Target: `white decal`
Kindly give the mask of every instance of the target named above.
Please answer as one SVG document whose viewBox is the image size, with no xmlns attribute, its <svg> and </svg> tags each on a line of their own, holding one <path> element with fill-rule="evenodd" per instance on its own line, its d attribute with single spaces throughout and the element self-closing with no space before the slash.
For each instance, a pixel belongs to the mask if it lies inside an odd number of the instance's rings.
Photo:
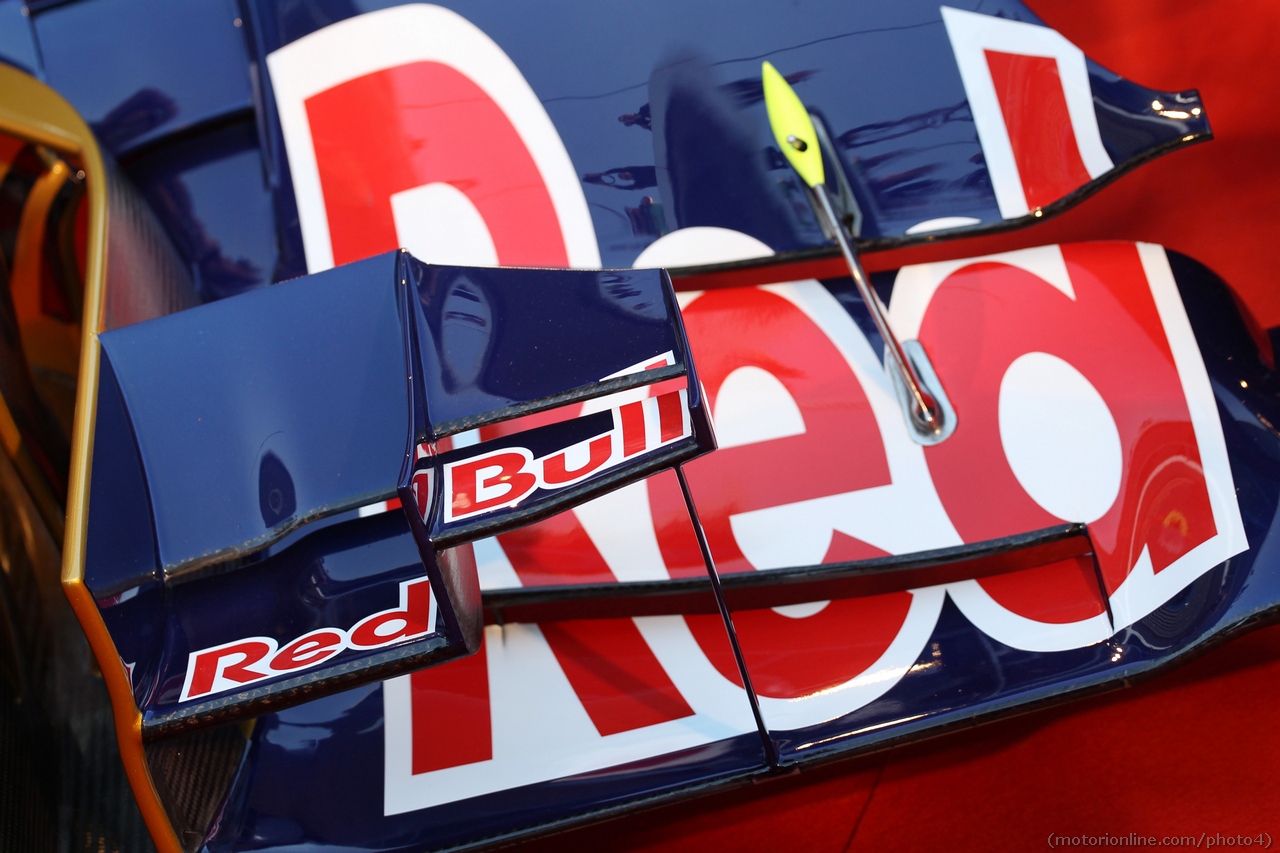
<svg viewBox="0 0 1280 853">
<path fill-rule="evenodd" d="M 999 209 L 1003 218 L 1008 219 L 1026 215 L 1031 211 L 1002 108 L 986 55 L 987 51 L 1054 59 L 1080 158 L 1089 177 L 1096 178 L 1115 167 L 1103 145 L 1094 108 L 1086 61 L 1082 51 L 1057 32 L 1049 28 L 943 6 L 941 11 L 974 119 Z M 1043 157 L 1061 157 L 1059 151 L 1043 151 Z"/>
</svg>

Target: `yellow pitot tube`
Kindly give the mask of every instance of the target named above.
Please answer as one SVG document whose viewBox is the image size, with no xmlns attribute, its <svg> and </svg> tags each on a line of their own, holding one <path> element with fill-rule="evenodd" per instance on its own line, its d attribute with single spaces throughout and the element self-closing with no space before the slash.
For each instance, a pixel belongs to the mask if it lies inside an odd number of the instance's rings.
<svg viewBox="0 0 1280 853">
<path fill-rule="evenodd" d="M 818 138 L 808 111 L 789 83 L 767 60 L 762 67 L 763 88 L 767 111 L 773 133 L 781 150 L 796 171 L 809 187 L 813 187 L 826 181 Z"/>
</svg>

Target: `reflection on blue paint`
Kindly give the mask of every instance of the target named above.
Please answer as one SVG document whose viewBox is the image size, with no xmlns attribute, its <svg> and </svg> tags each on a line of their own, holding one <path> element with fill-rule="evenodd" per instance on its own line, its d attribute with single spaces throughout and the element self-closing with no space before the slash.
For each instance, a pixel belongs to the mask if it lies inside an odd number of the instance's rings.
<svg viewBox="0 0 1280 853">
<path fill-rule="evenodd" d="M 755 236 L 781 254 L 826 244 L 806 196 L 772 142 L 759 87 L 760 61 L 768 58 L 793 82 L 802 98 L 823 120 L 862 216 L 860 237 L 882 245 L 900 240 L 918 224 L 950 217 L 976 229 L 1003 224 L 985 159 L 938 3 L 927 0 L 853 4 L 806 0 L 788 4 L 665 0 L 624 7 L 577 0 L 549 0 L 535 16 L 515 14 L 506 6 L 478 0 L 439 0 L 490 36 L 512 59 L 546 109 L 580 177 L 605 268 L 629 266 L 644 248 L 670 230 L 697 225 L 729 228 Z M 1089 67 L 1101 129 L 1118 169 L 1130 168 L 1158 147 L 1169 147 L 1209 128 L 1202 118 L 1181 122 L 1151 114 L 1149 103 L 1163 94 L 1137 86 L 1091 63 Z M 396 0 L 247 0 L 261 56 L 358 14 L 400 5 Z M 951 0 L 950 6 L 1029 24 L 1042 23 L 1019 0 Z M 280 223 L 283 244 L 301 242 L 293 220 Z M 272 124 L 272 162 L 284 161 L 278 127 Z M 273 172 L 285 196 L 288 176 Z"/>
<path fill-rule="evenodd" d="M 267 284 L 272 278 L 277 261 L 275 214 L 271 194 L 265 183 L 255 128 L 250 118 L 190 139 L 183 139 L 156 149 L 127 164 L 127 170 L 163 223 L 180 255 L 188 262 L 202 298 L 207 302 Z"/>
<path fill-rule="evenodd" d="M 0 5 L 0 62 L 5 62 L 38 76 L 42 74 L 35 40 L 25 8 L 25 4 L 19 0 L 1 0 Z"/>
<path fill-rule="evenodd" d="M 92 124 L 106 147 L 117 154 L 178 128 L 251 107 L 247 53 L 242 30 L 234 24 L 239 14 L 234 0 L 94 0 L 65 4 L 34 13 L 34 23 L 48 81 Z"/>
</svg>

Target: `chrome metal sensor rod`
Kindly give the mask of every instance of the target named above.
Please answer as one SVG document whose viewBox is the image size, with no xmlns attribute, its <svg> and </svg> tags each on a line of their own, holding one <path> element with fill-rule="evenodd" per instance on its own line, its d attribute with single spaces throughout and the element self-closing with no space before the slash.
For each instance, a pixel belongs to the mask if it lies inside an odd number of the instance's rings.
<svg viewBox="0 0 1280 853">
<path fill-rule="evenodd" d="M 868 309 L 902 381 L 910 393 L 914 410 L 908 414 L 921 421 L 933 432 L 939 432 L 941 411 L 936 400 L 927 392 L 897 337 L 887 323 L 886 310 L 878 296 L 871 287 L 850 236 L 846 232 L 843 222 L 836 216 L 825 184 L 821 183 L 812 188 L 821 204 L 821 209 L 835 235 L 854 282 Z"/>
<path fill-rule="evenodd" d="M 763 90 L 772 131 L 785 157 L 817 199 L 816 211 L 836 239 L 854 282 L 888 351 L 886 363 L 896 390 L 911 437 L 920 444 L 931 445 L 946 439 L 954 430 L 957 419 L 922 346 L 916 340 L 900 342 L 888 323 L 886 309 L 872 288 L 861 263 L 851 234 L 835 211 L 825 181 L 825 170 L 818 136 L 811 116 L 790 85 L 770 63 L 764 62 L 762 73 Z"/>
</svg>

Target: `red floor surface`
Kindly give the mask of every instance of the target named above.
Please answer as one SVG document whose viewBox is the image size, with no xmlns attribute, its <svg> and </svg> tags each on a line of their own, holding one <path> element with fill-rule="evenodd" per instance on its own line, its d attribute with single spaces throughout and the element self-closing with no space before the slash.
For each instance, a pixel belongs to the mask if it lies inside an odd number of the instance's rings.
<svg viewBox="0 0 1280 853">
<path fill-rule="evenodd" d="M 1207 2 L 1203 0 L 1032 0 L 1031 4 L 1043 18 L 1100 63 L 1136 82 L 1160 89 L 1199 88 L 1216 139 L 1143 166 L 1076 211 L 1061 239 L 1103 236 L 1150 240 L 1189 254 L 1213 268 L 1237 289 L 1264 327 L 1280 326 L 1280 292 L 1275 271 L 1277 205 L 1280 201 L 1280 116 L 1273 95 L 1280 80 L 1275 54 L 1280 37 L 1280 4 L 1270 0 Z"/>
<path fill-rule="evenodd" d="M 1249 635 L 1148 684 L 895 751 L 521 845 L 524 851 L 602 850 L 689 853 L 774 851 L 1017 851 L 1047 849 L 1050 833 L 1124 836 L 1131 832 L 1154 836 L 1280 833 L 1280 626 Z M 1022 233 L 946 244 L 868 259 L 881 270 L 903 262 L 962 256 L 1054 242 L 1125 238 L 1161 243 L 1205 262 L 1233 285 L 1263 327 L 1280 326 L 1280 293 L 1271 256 L 1280 242 L 1275 211 L 1280 201 L 1280 109 L 1276 105 L 1280 1 L 1212 2 L 1185 0 L 1030 0 L 1037 13 L 1103 65 L 1139 83 L 1161 89 L 1199 88 L 1216 139 L 1141 167 L 1073 210 Z"/>
</svg>

